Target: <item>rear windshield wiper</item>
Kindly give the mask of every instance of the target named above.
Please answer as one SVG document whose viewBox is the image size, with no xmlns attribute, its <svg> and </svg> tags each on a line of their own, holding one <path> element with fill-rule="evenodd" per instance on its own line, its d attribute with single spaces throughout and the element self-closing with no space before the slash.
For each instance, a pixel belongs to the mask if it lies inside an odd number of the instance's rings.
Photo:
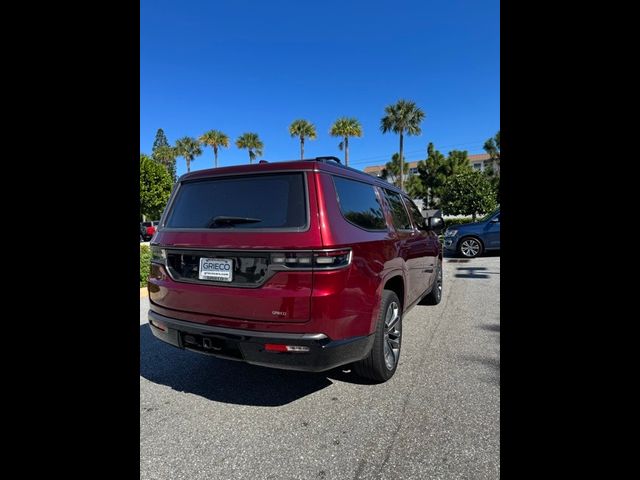
<svg viewBox="0 0 640 480">
<path fill-rule="evenodd" d="M 215 228 L 221 226 L 240 224 L 253 223 L 257 223 L 262 221 L 262 219 L 247 217 L 225 216 L 216 216 L 211 219 L 207 224 L 207 228 Z"/>
</svg>

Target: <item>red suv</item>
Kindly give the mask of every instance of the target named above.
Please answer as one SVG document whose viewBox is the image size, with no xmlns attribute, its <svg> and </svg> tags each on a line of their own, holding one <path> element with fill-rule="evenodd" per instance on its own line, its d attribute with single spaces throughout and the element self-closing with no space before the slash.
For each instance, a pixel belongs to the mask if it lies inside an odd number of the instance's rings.
<svg viewBox="0 0 640 480">
<path fill-rule="evenodd" d="M 357 374 L 381 382 L 390 379 L 397 367 L 401 347 L 403 314 L 424 298 L 433 305 L 440 302 L 442 291 L 442 251 L 437 235 L 444 225 L 441 217 L 424 218 L 410 198 L 395 186 L 357 170 L 342 166 L 334 156 L 308 160 L 237 166 L 197 171 L 181 176 L 165 210 L 152 245 L 152 263 L 148 287 L 150 300 L 149 325 L 155 337 L 180 348 L 263 366 L 304 371 L 324 371 L 353 362 Z"/>
</svg>

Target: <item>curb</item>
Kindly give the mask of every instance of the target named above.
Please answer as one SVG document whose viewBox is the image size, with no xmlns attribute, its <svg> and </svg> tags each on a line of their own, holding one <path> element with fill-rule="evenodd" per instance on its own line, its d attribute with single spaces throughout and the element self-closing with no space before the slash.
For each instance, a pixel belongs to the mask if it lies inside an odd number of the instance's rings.
<svg viewBox="0 0 640 480">
<path fill-rule="evenodd" d="M 141 288 L 140 289 L 140 298 L 143 298 L 148 296 L 148 292 L 147 287 L 143 287 Z"/>
</svg>

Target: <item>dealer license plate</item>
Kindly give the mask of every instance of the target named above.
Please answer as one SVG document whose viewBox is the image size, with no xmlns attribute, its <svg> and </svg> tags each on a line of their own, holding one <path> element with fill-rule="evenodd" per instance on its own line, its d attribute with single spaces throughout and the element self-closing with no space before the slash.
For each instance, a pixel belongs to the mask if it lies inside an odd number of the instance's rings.
<svg viewBox="0 0 640 480">
<path fill-rule="evenodd" d="M 199 271 L 199 280 L 207 280 L 227 282 L 231 282 L 233 279 L 233 262 L 231 259 L 209 258 L 200 258 Z"/>
</svg>

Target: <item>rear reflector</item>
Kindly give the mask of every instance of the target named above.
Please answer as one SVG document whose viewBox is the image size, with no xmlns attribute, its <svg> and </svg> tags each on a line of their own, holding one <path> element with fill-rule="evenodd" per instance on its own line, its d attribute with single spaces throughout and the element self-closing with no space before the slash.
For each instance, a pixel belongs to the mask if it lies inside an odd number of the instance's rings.
<svg viewBox="0 0 640 480">
<path fill-rule="evenodd" d="M 265 351 L 280 352 L 293 352 L 300 353 L 309 352 L 311 348 L 304 346 L 296 346 L 281 344 L 265 344 Z"/>
</svg>

